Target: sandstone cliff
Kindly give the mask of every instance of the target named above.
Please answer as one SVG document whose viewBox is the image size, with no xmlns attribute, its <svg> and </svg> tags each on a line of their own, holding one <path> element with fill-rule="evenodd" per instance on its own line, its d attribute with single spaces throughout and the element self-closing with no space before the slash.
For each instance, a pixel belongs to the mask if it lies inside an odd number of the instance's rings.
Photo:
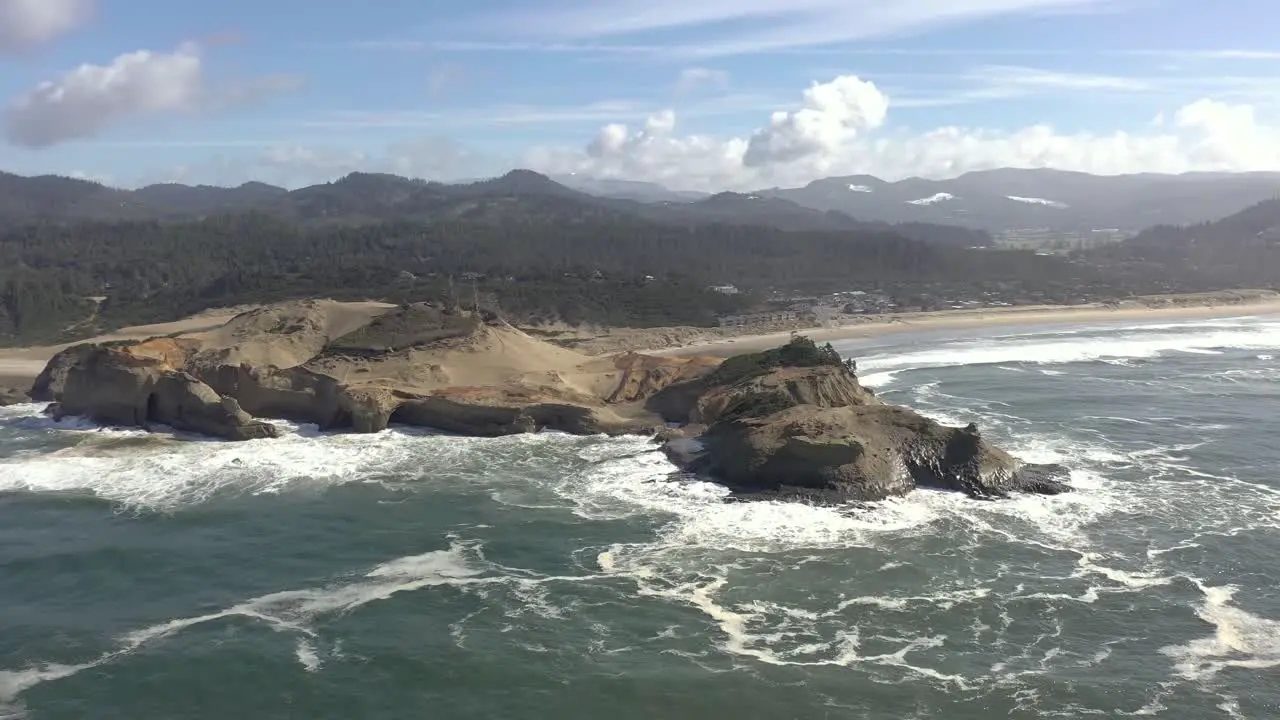
<svg viewBox="0 0 1280 720">
<path fill-rule="evenodd" d="M 174 341 L 156 340 L 131 345 L 75 346 L 61 353 L 50 362 L 32 389 L 33 400 L 53 402 L 51 414 L 84 416 L 105 424 L 144 427 L 164 425 L 177 430 L 236 440 L 276 437 L 274 425 L 258 421 L 241 409 L 234 398 L 221 396 L 180 366 L 189 349 Z"/>
<path fill-rule="evenodd" d="M 629 354 L 615 358 L 593 358 L 532 338 L 492 315 L 450 310 L 427 304 L 400 306 L 304 301 L 267 306 L 241 314 L 215 330 L 189 336 L 101 346 L 79 346 L 60 353 L 48 365 L 33 389 L 36 400 L 56 403 L 55 412 L 84 415 L 107 423 L 142 426 L 157 423 L 232 439 L 260 436 L 262 424 L 216 423 L 194 419 L 190 397 L 228 400 L 240 421 L 250 417 L 276 418 L 359 432 L 378 432 L 393 422 L 425 426 L 468 435 L 491 436 L 549 429 L 582 434 L 651 432 L 662 420 L 643 408 L 643 400 L 673 383 L 694 379 L 714 369 L 717 363 Z"/>
</svg>

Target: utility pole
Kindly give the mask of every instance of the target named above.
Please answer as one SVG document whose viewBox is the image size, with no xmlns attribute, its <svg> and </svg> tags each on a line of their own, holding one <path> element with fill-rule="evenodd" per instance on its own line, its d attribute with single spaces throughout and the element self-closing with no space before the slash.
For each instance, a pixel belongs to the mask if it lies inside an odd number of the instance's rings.
<svg viewBox="0 0 1280 720">
<path fill-rule="evenodd" d="M 473 289 L 473 311 L 478 318 L 479 316 L 478 299 L 478 295 L 477 280 L 473 277 L 472 281 Z"/>
</svg>

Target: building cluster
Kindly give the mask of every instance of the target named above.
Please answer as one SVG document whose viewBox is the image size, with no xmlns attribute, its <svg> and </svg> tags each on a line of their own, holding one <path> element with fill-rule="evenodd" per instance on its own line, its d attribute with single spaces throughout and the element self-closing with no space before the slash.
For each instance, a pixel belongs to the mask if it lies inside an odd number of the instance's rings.
<svg viewBox="0 0 1280 720">
<path fill-rule="evenodd" d="M 718 320 L 721 327 L 743 327 L 764 326 L 793 323 L 799 320 L 798 312 L 787 310 L 761 312 L 727 315 L 720 316 Z"/>
</svg>

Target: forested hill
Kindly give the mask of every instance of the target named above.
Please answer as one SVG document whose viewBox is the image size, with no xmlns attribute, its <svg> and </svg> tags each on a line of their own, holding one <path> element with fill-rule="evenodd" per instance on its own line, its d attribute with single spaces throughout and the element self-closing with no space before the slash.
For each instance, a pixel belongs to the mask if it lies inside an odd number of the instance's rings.
<svg viewBox="0 0 1280 720">
<path fill-rule="evenodd" d="M 1049 301 L 1065 299 L 1085 288 L 1108 290 L 1088 268 L 1059 259 L 1021 252 L 963 250 L 911 240 L 890 232 L 787 232 L 759 226 L 662 224 L 600 209 L 586 211 L 571 198 L 532 201 L 510 196 L 478 198 L 468 211 L 431 222 L 402 220 L 344 224 L 307 224 L 259 211 L 177 222 L 135 221 L 30 224 L 0 232 L 0 336 L 9 342 L 43 340 L 128 324 L 176 318 L 204 308 L 295 297 L 375 298 L 393 301 L 482 297 L 513 319 L 583 321 L 622 325 L 714 324 L 716 314 L 742 308 L 749 299 L 710 292 L 709 284 L 732 283 L 761 292 L 768 288 L 879 290 L 905 299 L 924 289 L 997 290 Z"/>
<path fill-rule="evenodd" d="M 33 196 L 22 182 L 18 194 L 0 195 L 2 206 L 36 209 L 35 216 L 0 223 L 0 342 L 31 342 L 80 337 L 122 325 L 173 319 L 205 308 L 298 297 L 482 301 L 518 321 L 555 320 L 638 326 L 715 323 L 716 315 L 749 308 L 777 289 L 793 294 L 860 289 L 886 295 L 902 306 L 949 307 L 954 301 L 1077 302 L 1145 293 L 1280 285 L 1280 249 L 1276 244 L 1280 203 L 1265 203 L 1221 222 L 1189 228 L 1157 228 L 1116 246 L 1063 259 L 1022 251 L 968 249 L 980 239 L 970 231 L 946 227 L 860 223 L 841 215 L 802 210 L 752 196 L 722 194 L 678 208 L 587 196 L 530 172 L 515 172 L 490 181 L 455 187 L 379 175 L 353 175 L 334 183 L 291 192 L 260 184 L 231 189 L 155 186 L 129 194 L 64 179 L 36 178 L 61 190 Z M 169 208 L 187 208 L 162 219 L 132 203 L 139 197 L 162 198 Z M 734 297 L 714 292 L 709 286 L 731 283 L 749 292 Z M 115 219 L 81 219 L 113 208 L 123 209 Z"/>
<path fill-rule="evenodd" d="M 567 187 L 529 170 L 515 170 L 501 177 L 473 183 L 452 185 L 384 174 L 354 173 L 336 181 L 290 191 L 261 183 L 249 183 L 233 188 L 173 184 L 153 185 L 127 192 L 84 180 L 54 176 L 28 177 L 0 173 L 0 223 L 142 220 L 191 220 L 224 213 L 260 211 L 289 220 L 310 223 L 359 223 L 409 219 L 425 221 L 448 219 L 475 220 L 496 212 L 505 219 L 523 212 L 544 213 L 554 206 L 561 220 L 618 213 L 657 223 L 680 225 L 720 224 L 759 225 L 785 230 L 866 232 L 892 230 L 912 239 L 960 247 L 988 245 L 992 239 L 985 231 L 921 222 L 894 224 L 865 222 L 841 213 L 816 210 L 782 199 L 726 193 L 694 201 L 649 203 L 590 195 Z M 525 201 L 495 205 L 493 198 Z"/>
<path fill-rule="evenodd" d="M 1182 227 L 1164 226 L 1153 227 L 1121 243 L 1100 247 L 1078 255 L 1079 260 L 1109 267 L 1119 277 L 1146 277 L 1159 273 L 1196 287 L 1272 287 L 1280 285 L 1280 200 L 1267 200 L 1218 221 Z"/>
</svg>

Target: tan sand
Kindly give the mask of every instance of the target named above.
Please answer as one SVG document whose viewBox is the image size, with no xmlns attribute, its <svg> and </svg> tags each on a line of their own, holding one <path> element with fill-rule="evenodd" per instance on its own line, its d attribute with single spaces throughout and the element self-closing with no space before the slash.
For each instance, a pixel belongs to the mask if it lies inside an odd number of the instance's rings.
<svg viewBox="0 0 1280 720">
<path fill-rule="evenodd" d="M 108 334 L 77 342 L 50 346 L 37 346 L 22 348 L 0 348 L 0 386 L 24 387 L 30 384 L 43 369 L 50 358 L 65 348 L 84 342 L 106 342 L 110 341 L 144 339 L 179 333 L 197 333 L 219 328 L 247 307 L 211 309 L 181 320 L 165 323 L 128 327 Z"/>
</svg>

